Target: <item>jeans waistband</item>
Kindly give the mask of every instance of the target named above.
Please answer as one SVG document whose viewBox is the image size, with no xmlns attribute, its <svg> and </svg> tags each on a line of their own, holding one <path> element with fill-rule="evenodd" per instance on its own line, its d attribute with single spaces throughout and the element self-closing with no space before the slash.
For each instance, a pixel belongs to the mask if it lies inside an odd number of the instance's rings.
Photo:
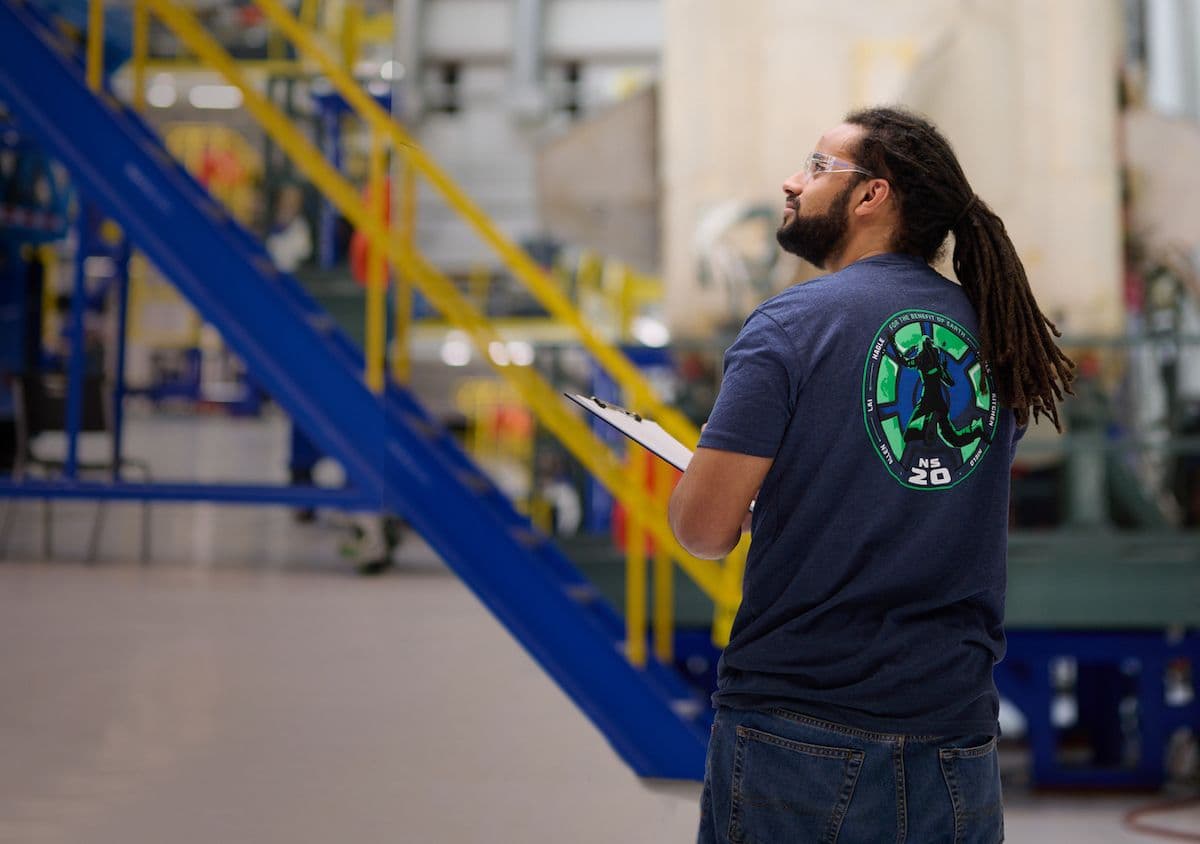
<svg viewBox="0 0 1200 844">
<path fill-rule="evenodd" d="M 780 707 L 773 707 L 768 711 L 773 715 L 820 729 L 863 740 L 885 743 L 897 743 L 901 741 L 922 743 L 933 742 L 948 738 L 944 735 L 918 735 L 899 733 L 884 733 L 865 730 L 832 722 Z"/>
</svg>

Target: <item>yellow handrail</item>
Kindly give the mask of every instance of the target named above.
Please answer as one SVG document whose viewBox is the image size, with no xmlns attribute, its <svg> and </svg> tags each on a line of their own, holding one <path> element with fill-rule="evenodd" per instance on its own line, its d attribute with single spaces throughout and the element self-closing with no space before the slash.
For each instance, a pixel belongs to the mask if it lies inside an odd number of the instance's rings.
<svg viewBox="0 0 1200 844">
<path fill-rule="evenodd" d="M 255 72 L 264 76 L 288 78 L 309 77 L 313 75 L 311 69 L 307 68 L 303 62 L 290 59 L 238 59 L 238 64 L 242 69 Z M 175 74 L 203 72 L 208 69 L 205 64 L 183 58 L 168 58 L 148 57 L 145 64 L 146 72 Z"/>
<path fill-rule="evenodd" d="M 586 348 L 625 391 L 628 404 L 652 417 L 670 433 L 685 443 L 694 443 L 700 432 L 684 415 L 660 400 L 651 385 L 628 358 L 608 344 L 592 329 L 559 289 L 552 276 L 496 228 L 484 213 L 414 141 L 405 131 L 317 42 L 278 0 L 255 0 L 263 12 L 296 46 L 301 54 L 314 61 L 345 100 L 368 124 L 372 131 L 387 132 L 410 161 L 494 250 L 504 263 L 526 286 L 553 318 L 573 328 Z"/>
<path fill-rule="evenodd" d="M 408 274 L 429 300 L 451 320 L 468 333 L 479 349 L 489 350 L 502 342 L 488 321 L 458 292 L 453 283 L 401 238 L 389 238 L 387 228 L 362 203 L 352 185 L 336 171 L 274 105 L 245 81 L 234 59 L 197 23 L 191 13 L 165 0 L 146 0 L 156 16 L 200 59 L 242 91 L 244 106 L 296 165 L 372 244 L 386 255 L 395 272 Z M 621 463 L 579 418 L 568 412 L 556 391 L 532 368 L 503 365 L 489 357 L 494 368 L 515 387 L 550 432 L 566 445 L 575 457 L 631 511 L 646 514 L 648 530 L 670 551 L 687 574 L 717 602 L 729 602 L 721 569 L 716 564 L 691 557 L 676 543 L 659 504 L 640 490 L 625 483 Z"/>
<path fill-rule="evenodd" d="M 94 92 L 100 92 L 103 82 L 104 42 L 104 7 L 103 0 L 88 0 L 88 23 L 86 55 L 86 76 L 88 87 Z"/>
</svg>

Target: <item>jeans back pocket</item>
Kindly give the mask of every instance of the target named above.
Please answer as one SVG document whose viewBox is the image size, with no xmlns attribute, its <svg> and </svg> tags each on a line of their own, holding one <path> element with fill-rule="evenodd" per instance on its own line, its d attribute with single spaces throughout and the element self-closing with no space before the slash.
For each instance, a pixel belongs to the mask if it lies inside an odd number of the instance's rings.
<svg viewBox="0 0 1200 844">
<path fill-rule="evenodd" d="M 939 749 L 940 764 L 953 804 L 955 828 L 955 844 L 996 844 L 1004 838 L 1001 787 L 996 739 L 992 738 L 985 744 L 974 747 L 952 747 Z"/>
<path fill-rule="evenodd" d="M 821 746 L 792 740 L 739 725 L 733 763 L 729 838 L 738 844 L 745 842 L 836 842 L 841 825 L 851 800 L 864 755 L 858 750 Z"/>
</svg>

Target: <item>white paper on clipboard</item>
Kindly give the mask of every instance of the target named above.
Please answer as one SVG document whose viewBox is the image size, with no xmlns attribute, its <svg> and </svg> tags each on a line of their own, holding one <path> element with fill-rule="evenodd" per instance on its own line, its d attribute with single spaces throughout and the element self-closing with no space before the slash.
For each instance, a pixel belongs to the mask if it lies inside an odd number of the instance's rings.
<svg viewBox="0 0 1200 844">
<path fill-rule="evenodd" d="M 578 394 L 563 393 L 566 397 L 614 427 L 631 439 L 681 471 L 686 469 L 693 455 L 692 451 L 654 422 L 609 402 Z"/>
</svg>

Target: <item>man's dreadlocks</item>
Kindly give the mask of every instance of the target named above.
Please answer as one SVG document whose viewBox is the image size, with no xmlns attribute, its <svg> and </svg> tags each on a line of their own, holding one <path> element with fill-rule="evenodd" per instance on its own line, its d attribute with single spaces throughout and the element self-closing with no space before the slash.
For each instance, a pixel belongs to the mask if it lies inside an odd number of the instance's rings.
<svg viewBox="0 0 1200 844">
<path fill-rule="evenodd" d="M 973 191 L 948 141 L 929 121 L 909 112 L 892 108 L 870 108 L 849 113 L 845 121 L 866 130 L 856 155 L 857 164 L 889 181 L 899 203 L 900 223 L 894 247 L 897 251 L 917 255 L 931 263 L 936 260 L 950 232 L 955 235 L 953 262 L 955 273 L 978 314 L 982 357 L 992 366 L 1000 402 L 1013 410 L 1020 426 L 1044 413 L 1061 432 L 1058 404 L 1070 390 L 1074 365 L 1052 339 L 1062 335 L 1037 305 L 1020 259 L 1001 219 Z"/>
</svg>

